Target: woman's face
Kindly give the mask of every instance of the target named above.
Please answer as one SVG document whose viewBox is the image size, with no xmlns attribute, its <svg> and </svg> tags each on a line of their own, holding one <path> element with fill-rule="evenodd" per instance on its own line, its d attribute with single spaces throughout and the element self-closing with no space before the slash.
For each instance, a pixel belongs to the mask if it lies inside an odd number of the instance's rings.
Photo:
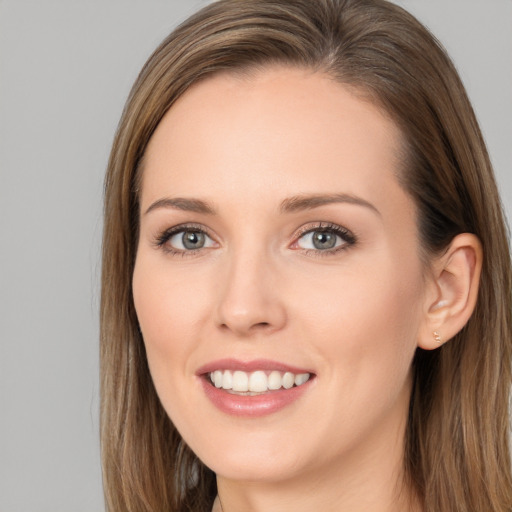
<svg viewBox="0 0 512 512">
<path fill-rule="evenodd" d="M 291 68 L 272 68 L 244 78 L 227 74 L 216 76 L 192 87 L 166 114 L 152 137 L 145 156 L 141 197 L 140 237 L 133 280 L 134 299 L 154 384 L 164 408 L 191 449 L 221 477 L 246 480 L 283 480 L 311 472 L 353 470 L 355 464 L 371 463 L 377 472 L 380 464 L 400 459 L 410 391 L 410 367 L 424 310 L 426 281 L 420 260 L 414 203 L 398 183 L 400 132 L 379 110 L 323 75 Z"/>
</svg>

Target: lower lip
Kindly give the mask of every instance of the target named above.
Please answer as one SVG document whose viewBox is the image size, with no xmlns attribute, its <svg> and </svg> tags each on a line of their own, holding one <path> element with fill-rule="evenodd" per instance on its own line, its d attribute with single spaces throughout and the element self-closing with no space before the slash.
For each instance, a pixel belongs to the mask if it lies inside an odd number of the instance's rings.
<svg viewBox="0 0 512 512">
<path fill-rule="evenodd" d="M 232 394 L 221 388 L 217 388 L 211 384 L 206 378 L 201 378 L 204 391 L 206 395 L 218 409 L 225 413 L 235 416 L 258 417 L 268 415 L 279 411 L 298 400 L 309 388 L 312 382 L 312 378 L 302 385 L 293 387 L 289 389 L 282 389 L 254 396 Z"/>
</svg>

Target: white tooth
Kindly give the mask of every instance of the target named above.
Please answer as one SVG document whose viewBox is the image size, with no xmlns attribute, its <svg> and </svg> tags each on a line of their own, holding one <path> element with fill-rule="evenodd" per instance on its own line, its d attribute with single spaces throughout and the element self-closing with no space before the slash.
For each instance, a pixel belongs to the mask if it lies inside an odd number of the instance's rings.
<svg viewBox="0 0 512 512">
<path fill-rule="evenodd" d="M 282 384 L 282 377 L 280 372 L 278 371 L 273 371 L 269 374 L 268 379 L 268 389 L 271 390 L 277 390 L 281 388 Z"/>
<path fill-rule="evenodd" d="M 264 371 L 257 371 L 250 374 L 249 381 L 249 391 L 254 392 L 262 392 L 267 391 L 267 377 Z"/>
<path fill-rule="evenodd" d="M 214 372 L 210 372 L 210 374 L 209 374 L 211 382 L 214 384 L 215 381 L 214 376 Z"/>
<path fill-rule="evenodd" d="M 226 370 L 223 374 L 222 388 L 227 390 L 232 389 L 233 383 L 233 376 L 231 372 L 232 371 Z"/>
<path fill-rule="evenodd" d="M 295 378 L 294 374 L 290 372 L 286 372 L 283 376 L 282 380 L 282 384 L 285 389 L 290 389 L 294 384 Z"/>
<path fill-rule="evenodd" d="M 299 386 L 303 384 L 309 380 L 310 375 L 308 373 L 304 373 L 302 374 L 297 374 L 295 377 L 295 385 Z"/>
<path fill-rule="evenodd" d="M 247 373 L 240 371 L 235 371 L 233 374 L 233 378 L 232 387 L 233 391 L 244 392 L 248 391 L 249 387 L 249 381 Z"/>
<path fill-rule="evenodd" d="M 214 383 L 215 387 L 219 388 L 222 387 L 223 376 L 222 371 L 218 370 L 217 369 L 214 373 Z"/>
</svg>

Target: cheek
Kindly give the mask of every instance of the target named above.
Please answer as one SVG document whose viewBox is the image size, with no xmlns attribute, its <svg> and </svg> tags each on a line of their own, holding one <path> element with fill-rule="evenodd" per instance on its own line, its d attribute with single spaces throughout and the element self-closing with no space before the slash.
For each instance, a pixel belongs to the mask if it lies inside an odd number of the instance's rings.
<svg viewBox="0 0 512 512">
<path fill-rule="evenodd" d="M 163 258 L 141 251 L 141 255 L 137 257 L 133 278 L 133 293 L 135 306 L 141 329 L 151 335 L 150 338 L 155 340 L 165 334 L 176 333 L 177 340 L 185 333 L 193 333 L 194 329 L 198 327 L 199 311 L 203 311 L 207 304 L 207 295 L 205 287 L 205 273 L 191 272 L 181 268 L 177 271 Z"/>
<path fill-rule="evenodd" d="M 302 278 L 290 292 L 290 296 L 298 298 L 295 305 L 303 318 L 315 323 L 319 329 L 338 329 L 340 334 L 348 340 L 353 339 L 362 331 L 376 329 L 383 330 L 382 335 L 400 329 L 412 324 L 419 319 L 419 308 L 423 291 L 421 267 L 413 262 L 396 263 L 388 257 L 379 261 L 375 258 L 366 265 L 363 260 L 360 264 L 340 269 L 334 268 L 322 273 L 306 272 L 302 273 Z"/>
<path fill-rule="evenodd" d="M 136 261 L 133 278 L 133 294 L 135 307 L 140 327 L 142 332 L 151 373 L 158 390 L 161 379 L 170 380 L 187 371 L 187 354 L 193 350 L 201 327 L 200 319 L 205 316 L 199 313 L 205 308 L 205 295 L 198 292 L 197 282 L 191 282 L 186 272 L 170 272 L 168 266 L 160 264 L 142 254 Z"/>
<path fill-rule="evenodd" d="M 407 377 L 416 348 L 418 331 L 422 316 L 422 303 L 423 281 L 420 267 L 414 261 L 408 267 L 406 261 L 399 266 L 388 260 L 359 268 L 349 272 L 333 272 L 322 288 L 318 288 L 319 277 L 312 276 L 306 286 L 311 292 L 301 295 L 297 289 L 294 294 L 302 299 L 296 302 L 296 316 L 304 320 L 304 330 L 308 339 L 316 341 L 316 348 L 321 355 L 321 359 L 335 363 L 327 369 L 333 371 L 332 379 L 340 386 L 361 386 L 361 397 L 365 388 L 368 398 L 374 390 L 377 397 L 387 389 L 392 393 L 397 393 Z"/>
</svg>

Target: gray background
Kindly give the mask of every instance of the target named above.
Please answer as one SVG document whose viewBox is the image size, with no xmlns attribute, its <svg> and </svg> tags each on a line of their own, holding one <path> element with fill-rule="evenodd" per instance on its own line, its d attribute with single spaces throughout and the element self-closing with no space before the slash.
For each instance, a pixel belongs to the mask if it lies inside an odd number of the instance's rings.
<svg viewBox="0 0 512 512">
<path fill-rule="evenodd" d="M 207 0 L 84 0 L 0 0 L 0 465 L 0 512 L 88 512 L 103 511 L 98 440 L 98 302 L 99 292 L 102 179 L 114 131 L 131 84 L 148 55 L 178 21 L 183 19 Z M 512 211 L 512 0 L 396 0 L 424 21 L 445 45 L 458 66 L 476 110 L 489 147 L 509 217 Z"/>
</svg>

